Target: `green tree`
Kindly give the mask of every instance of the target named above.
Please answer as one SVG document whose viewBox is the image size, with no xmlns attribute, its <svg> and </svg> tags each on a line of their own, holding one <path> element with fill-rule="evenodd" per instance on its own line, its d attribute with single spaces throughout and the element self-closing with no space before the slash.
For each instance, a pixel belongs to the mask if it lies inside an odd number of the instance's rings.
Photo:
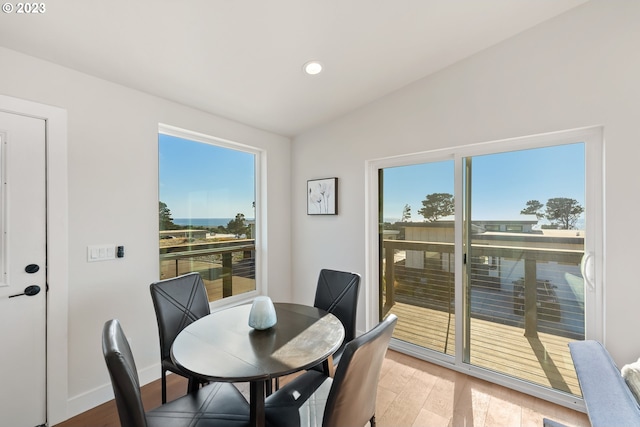
<svg viewBox="0 0 640 427">
<path fill-rule="evenodd" d="M 423 208 L 418 211 L 426 220 L 433 222 L 443 217 L 449 216 L 454 214 L 454 202 L 453 195 L 448 193 L 433 193 L 426 196 L 426 199 L 422 201 Z"/>
<path fill-rule="evenodd" d="M 238 236 L 244 234 L 248 234 L 249 228 L 246 224 L 244 214 L 238 213 L 235 218 L 228 223 L 226 228 L 229 232 Z"/>
<path fill-rule="evenodd" d="M 584 211 L 584 209 L 575 199 L 567 198 L 552 198 L 547 201 L 545 213 L 545 217 L 553 224 L 558 226 L 562 229 L 573 229 L 580 216 Z"/>
<path fill-rule="evenodd" d="M 173 222 L 173 217 L 172 219 L 170 210 L 167 205 L 163 202 L 159 201 L 159 230 L 171 230 L 176 228 L 176 226 Z"/>
<path fill-rule="evenodd" d="M 401 222 L 406 222 L 410 220 L 411 218 L 411 209 L 410 205 L 406 204 L 405 204 L 402 215 Z"/>
<path fill-rule="evenodd" d="M 539 219 L 545 218 L 551 223 L 553 227 L 563 229 L 573 229 L 580 216 L 585 210 L 575 199 L 561 197 L 559 198 L 552 198 L 548 199 L 544 213 L 541 212 L 545 205 L 536 200 L 531 200 L 526 203 L 525 209 L 521 210 L 520 214 L 534 214 Z M 552 227 L 543 227 L 547 229 Z"/>
<path fill-rule="evenodd" d="M 539 219 L 544 218 L 544 214 L 541 211 L 544 206 L 545 205 L 537 200 L 528 200 L 525 209 L 521 210 L 520 214 L 527 215 L 535 215 Z"/>
</svg>

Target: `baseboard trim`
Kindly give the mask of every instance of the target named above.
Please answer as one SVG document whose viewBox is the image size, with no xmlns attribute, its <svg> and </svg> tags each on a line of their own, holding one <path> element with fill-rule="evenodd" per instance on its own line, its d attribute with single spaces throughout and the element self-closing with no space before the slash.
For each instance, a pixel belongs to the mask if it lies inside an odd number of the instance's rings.
<svg viewBox="0 0 640 427">
<path fill-rule="evenodd" d="M 114 395 L 111 383 L 109 382 L 86 392 L 69 398 L 67 405 L 67 420 L 98 406 L 113 399 Z M 138 374 L 141 386 L 145 385 L 160 378 L 160 365 L 159 363 L 138 371 Z"/>
</svg>

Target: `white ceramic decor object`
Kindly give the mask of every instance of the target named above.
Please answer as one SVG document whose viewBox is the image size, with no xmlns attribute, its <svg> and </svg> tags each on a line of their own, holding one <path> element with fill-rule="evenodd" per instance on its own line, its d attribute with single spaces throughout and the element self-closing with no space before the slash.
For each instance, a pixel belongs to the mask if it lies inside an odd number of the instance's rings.
<svg viewBox="0 0 640 427">
<path fill-rule="evenodd" d="M 263 330 L 273 327 L 277 322 L 277 318 L 274 305 L 269 296 L 259 296 L 254 299 L 250 313 L 248 322 L 249 326 L 257 330 Z"/>
</svg>

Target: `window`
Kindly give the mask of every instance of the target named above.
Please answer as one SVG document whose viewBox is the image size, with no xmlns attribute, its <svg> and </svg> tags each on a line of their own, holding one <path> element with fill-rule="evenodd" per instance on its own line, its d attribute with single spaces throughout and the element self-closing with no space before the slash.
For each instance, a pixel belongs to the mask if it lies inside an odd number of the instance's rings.
<svg viewBox="0 0 640 427">
<path fill-rule="evenodd" d="M 211 302 L 226 300 L 255 294 L 257 290 L 256 273 L 256 238 L 259 225 L 256 213 L 256 180 L 260 154 L 258 150 L 210 137 L 166 126 L 161 126 L 158 139 L 159 157 L 159 273 L 161 280 L 192 272 L 199 272 L 203 279 Z"/>
<path fill-rule="evenodd" d="M 602 211 L 602 135 L 599 127 L 469 146 L 369 162 L 369 188 L 377 188 L 377 194 L 369 193 L 370 224 L 380 224 L 375 231 L 379 242 L 377 256 L 368 255 L 370 276 L 379 278 L 379 318 L 391 312 L 399 316 L 391 347 L 545 398 L 572 405 L 581 394 L 566 343 L 574 340 L 601 339 L 602 327 Z M 394 241 L 387 238 L 390 230 L 397 232 Z"/>
</svg>

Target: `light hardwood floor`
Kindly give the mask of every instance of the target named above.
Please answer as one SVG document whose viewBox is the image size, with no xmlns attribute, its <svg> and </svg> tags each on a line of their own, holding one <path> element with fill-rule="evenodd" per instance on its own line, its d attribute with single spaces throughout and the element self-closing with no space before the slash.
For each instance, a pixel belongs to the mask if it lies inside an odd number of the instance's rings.
<svg viewBox="0 0 640 427">
<path fill-rule="evenodd" d="M 519 392 L 472 377 L 393 351 L 389 350 L 382 369 L 378 390 L 376 417 L 378 427 L 395 427 L 399 426 L 422 427 L 432 426 L 517 427 L 542 426 L 543 418 L 548 418 L 570 426 L 590 426 L 586 414 L 544 401 Z"/>
<path fill-rule="evenodd" d="M 496 385 L 390 350 L 383 365 L 378 389 L 376 419 L 378 427 L 472 427 L 540 427 L 545 416 L 568 426 L 585 427 L 590 426 L 587 415 Z M 59 424 L 54 427 L 119 427 L 116 404 L 111 401 Z M 156 380 L 142 388 L 144 405 L 147 410 L 160 405 L 160 381 Z M 186 391 L 186 380 L 176 375 L 168 375 L 168 400 L 177 398 Z M 238 388 L 247 396 L 248 384 L 239 384 Z"/>
</svg>

